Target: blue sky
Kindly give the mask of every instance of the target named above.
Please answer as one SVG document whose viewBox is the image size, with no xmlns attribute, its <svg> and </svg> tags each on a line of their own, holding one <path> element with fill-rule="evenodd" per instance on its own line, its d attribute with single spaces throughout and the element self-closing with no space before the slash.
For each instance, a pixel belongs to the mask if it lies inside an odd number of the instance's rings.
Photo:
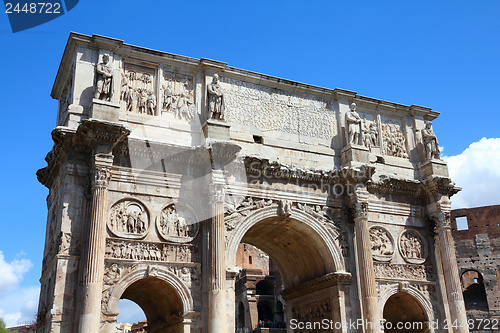
<svg viewBox="0 0 500 333">
<path fill-rule="evenodd" d="M 231 66 L 329 88 L 341 88 L 356 91 L 362 95 L 404 104 L 416 104 L 431 107 L 442 114 L 433 124 L 453 177 L 464 190 L 456 199 L 455 208 L 500 203 L 497 191 L 500 184 L 500 114 L 497 100 L 500 90 L 500 1 L 180 1 L 99 1 L 81 0 L 73 10 L 55 20 L 23 32 L 12 34 L 6 14 L 0 12 L 0 62 L 3 66 L 3 82 L 0 91 L 2 110 L 0 137 L 4 143 L 3 157 L 0 166 L 3 177 L 1 197 L 2 217 L 0 244 L 0 272 L 6 272 L 0 279 L 0 313 L 11 326 L 20 320 L 32 320 L 35 313 L 45 234 L 47 189 L 36 181 L 35 171 L 45 166 L 44 158 L 52 145 L 50 133 L 55 126 L 57 102 L 49 96 L 70 30 L 90 35 L 97 34 L 122 39 L 127 43 L 196 58 L 209 58 L 226 62 Z"/>
</svg>

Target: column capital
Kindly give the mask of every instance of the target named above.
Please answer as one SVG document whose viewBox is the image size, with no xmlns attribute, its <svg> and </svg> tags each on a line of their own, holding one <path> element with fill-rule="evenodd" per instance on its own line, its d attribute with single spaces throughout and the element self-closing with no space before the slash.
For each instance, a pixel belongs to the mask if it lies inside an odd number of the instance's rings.
<svg viewBox="0 0 500 333">
<path fill-rule="evenodd" d="M 113 154 L 95 154 L 93 161 L 93 167 L 91 172 L 92 188 L 99 187 L 107 187 L 109 183 L 111 176 L 111 168 L 113 161 Z"/>
<path fill-rule="evenodd" d="M 369 194 L 364 184 L 357 184 L 351 193 L 349 193 L 350 205 L 354 215 L 354 219 L 361 218 L 368 218 L 368 205 L 369 207 L 368 200 Z"/>
<path fill-rule="evenodd" d="M 225 195 L 226 191 L 225 184 L 217 183 L 213 184 L 209 184 L 209 202 L 213 204 L 216 203 L 220 203 L 225 201 Z"/>
<path fill-rule="evenodd" d="M 434 228 L 436 232 L 443 228 L 450 229 L 451 229 L 450 214 L 450 213 L 443 212 L 439 211 L 440 212 L 434 212 L 428 215 L 433 220 L 435 224 Z"/>
<path fill-rule="evenodd" d="M 440 195 L 437 200 L 427 205 L 427 210 L 429 217 L 435 224 L 435 232 L 442 228 L 451 228 L 450 216 L 451 210 L 451 201 L 447 195 Z"/>
</svg>

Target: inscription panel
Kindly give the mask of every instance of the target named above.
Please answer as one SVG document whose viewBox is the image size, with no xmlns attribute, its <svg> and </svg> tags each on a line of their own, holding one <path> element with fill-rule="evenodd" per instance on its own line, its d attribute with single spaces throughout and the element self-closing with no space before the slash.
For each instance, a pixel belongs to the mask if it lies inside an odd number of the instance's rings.
<svg viewBox="0 0 500 333">
<path fill-rule="evenodd" d="M 246 126 L 253 125 L 262 131 L 275 131 L 321 139 L 330 140 L 337 134 L 336 127 L 336 117 L 327 100 L 322 98 L 300 94 L 295 94 L 282 90 L 229 78 L 221 78 L 221 85 L 225 92 L 226 118 L 229 122 L 241 124 Z"/>
</svg>

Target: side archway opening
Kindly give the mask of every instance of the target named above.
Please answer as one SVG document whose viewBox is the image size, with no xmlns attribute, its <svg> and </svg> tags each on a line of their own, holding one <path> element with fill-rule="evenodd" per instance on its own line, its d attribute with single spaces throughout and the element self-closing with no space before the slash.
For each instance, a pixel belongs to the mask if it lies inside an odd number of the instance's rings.
<svg viewBox="0 0 500 333">
<path fill-rule="evenodd" d="M 427 332 L 429 319 L 423 306 L 410 294 L 403 292 L 399 292 L 388 298 L 383 310 L 383 317 L 385 321 L 385 328 L 384 332 L 389 333 L 422 333 Z"/>
</svg>

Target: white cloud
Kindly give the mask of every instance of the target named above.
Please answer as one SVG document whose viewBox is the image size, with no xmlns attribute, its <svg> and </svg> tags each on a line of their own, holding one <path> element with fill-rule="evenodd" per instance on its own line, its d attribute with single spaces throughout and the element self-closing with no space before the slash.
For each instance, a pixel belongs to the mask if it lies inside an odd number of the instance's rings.
<svg viewBox="0 0 500 333">
<path fill-rule="evenodd" d="M 0 275 L 0 298 L 2 298 L 7 291 L 14 287 L 17 287 L 21 281 L 24 275 L 33 265 L 30 260 L 24 259 L 15 259 L 9 263 L 5 261 L 5 258 L 2 251 L 0 249 L 0 272 L 2 272 Z"/>
<path fill-rule="evenodd" d="M 24 259 L 15 259 L 10 262 L 6 261 L 2 251 L 0 251 L 0 317 L 2 317 L 8 327 L 14 326 L 21 321 L 29 321 L 34 320 L 34 316 L 37 310 L 39 293 L 39 287 L 20 288 L 20 283 L 27 272 L 31 269 L 33 265 L 30 260 Z"/>
<path fill-rule="evenodd" d="M 462 187 L 462 191 L 452 197 L 452 205 L 453 209 L 462 208 L 467 208 L 500 204 L 500 138 L 481 139 L 481 140 L 472 144 L 460 154 L 453 156 L 444 156 L 443 158 L 448 164 L 450 176 L 458 186 Z"/>
<path fill-rule="evenodd" d="M 18 287 L 14 288 L 1 299 L 0 300 L 0 315 L 4 320 L 7 327 L 15 326 L 20 322 L 35 320 L 35 316 L 37 311 L 39 295 L 40 291 L 39 287 L 32 287 L 22 288 Z"/>
</svg>

